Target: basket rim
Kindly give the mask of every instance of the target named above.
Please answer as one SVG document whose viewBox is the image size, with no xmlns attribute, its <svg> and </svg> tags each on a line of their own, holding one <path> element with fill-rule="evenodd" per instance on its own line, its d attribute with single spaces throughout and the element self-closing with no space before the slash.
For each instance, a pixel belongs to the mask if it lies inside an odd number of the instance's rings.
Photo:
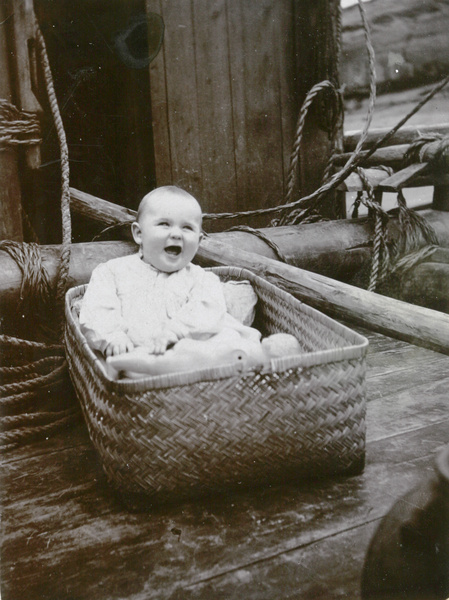
<svg viewBox="0 0 449 600">
<path fill-rule="evenodd" d="M 270 290 L 292 306 L 293 310 L 300 311 L 326 325 L 344 338 L 349 344 L 341 347 L 304 353 L 270 360 L 269 372 L 280 373 L 287 370 L 308 368 L 322 364 L 360 358 L 366 354 L 369 342 L 365 337 L 298 299 L 289 293 L 249 270 L 238 267 L 208 267 L 207 269 L 217 274 L 248 280 L 253 284 Z M 128 393 L 143 392 L 161 388 L 176 387 L 204 381 L 211 381 L 235 376 L 244 377 L 262 371 L 254 369 L 242 369 L 241 363 L 237 362 L 217 367 L 140 378 L 136 380 L 129 379 L 119 380 L 114 379 L 109 375 L 103 362 L 90 347 L 72 313 L 72 302 L 85 293 L 88 283 L 70 288 L 66 293 L 65 302 L 66 326 L 70 328 L 76 340 L 79 349 L 107 388 L 118 393 Z M 66 341 L 66 352 L 68 352 Z"/>
</svg>

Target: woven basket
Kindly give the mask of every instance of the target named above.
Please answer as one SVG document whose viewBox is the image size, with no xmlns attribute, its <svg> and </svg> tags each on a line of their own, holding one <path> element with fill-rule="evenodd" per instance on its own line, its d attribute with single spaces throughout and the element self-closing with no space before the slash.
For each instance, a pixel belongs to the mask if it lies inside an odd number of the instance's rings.
<svg viewBox="0 0 449 600">
<path fill-rule="evenodd" d="M 258 296 L 255 325 L 264 335 L 279 332 L 295 334 L 304 352 L 293 357 L 272 360 L 270 372 L 240 371 L 240 363 L 212 369 L 133 380 L 113 380 L 107 375 L 103 361 L 96 357 L 80 331 L 75 302 L 83 296 L 86 286 L 70 289 L 66 298 L 66 350 L 71 377 L 80 400 L 91 439 L 100 456 L 104 470 L 111 484 L 125 493 L 144 493 L 154 498 L 178 498 L 226 489 L 327 473 L 358 472 L 363 469 L 365 448 L 365 356 L 368 344 L 366 339 L 248 271 L 231 267 L 211 268 L 223 280 L 250 280 Z"/>
</svg>

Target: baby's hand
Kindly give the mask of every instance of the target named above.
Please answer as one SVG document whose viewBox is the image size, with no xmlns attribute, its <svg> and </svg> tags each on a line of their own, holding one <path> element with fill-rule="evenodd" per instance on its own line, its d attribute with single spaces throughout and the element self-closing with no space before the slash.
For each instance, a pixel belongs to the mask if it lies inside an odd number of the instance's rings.
<svg viewBox="0 0 449 600">
<path fill-rule="evenodd" d="M 106 357 L 122 354 L 130 352 L 134 349 L 134 345 L 130 338 L 124 333 L 114 336 L 114 339 L 108 343 L 104 351 Z"/>
<path fill-rule="evenodd" d="M 157 338 L 153 338 L 147 345 L 148 351 L 151 354 L 155 354 L 157 355 L 164 354 L 170 344 L 174 344 L 178 341 L 178 337 L 172 332 L 168 330 L 164 330 Z"/>
</svg>

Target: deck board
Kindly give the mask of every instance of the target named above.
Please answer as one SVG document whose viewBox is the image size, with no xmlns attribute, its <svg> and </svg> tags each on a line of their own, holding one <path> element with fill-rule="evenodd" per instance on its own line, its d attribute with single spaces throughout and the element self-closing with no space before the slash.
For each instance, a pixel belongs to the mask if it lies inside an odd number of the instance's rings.
<svg viewBox="0 0 449 600">
<path fill-rule="evenodd" d="M 362 475 L 248 491 L 212 500 L 206 500 L 131 514 L 112 493 L 106 483 L 83 424 L 53 438 L 18 449 L 3 456 L 2 477 L 2 499 L 3 511 L 1 592 L 3 600 L 78 599 L 99 600 L 165 598 L 239 598 L 263 600 L 277 597 L 300 598 L 358 598 L 360 574 L 367 545 L 377 524 L 394 502 L 433 468 L 435 452 L 449 441 L 449 422 L 446 397 L 449 357 L 370 332 L 367 384 L 367 465 Z"/>
</svg>

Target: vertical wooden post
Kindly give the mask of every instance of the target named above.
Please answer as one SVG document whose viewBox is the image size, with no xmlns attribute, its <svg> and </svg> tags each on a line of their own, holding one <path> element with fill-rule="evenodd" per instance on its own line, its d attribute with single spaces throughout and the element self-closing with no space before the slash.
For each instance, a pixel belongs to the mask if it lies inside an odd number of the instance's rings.
<svg viewBox="0 0 449 600">
<path fill-rule="evenodd" d="M 21 212 L 21 193 L 19 180 L 16 147 L 7 147 L 0 152 L 0 240 L 8 239 L 16 241 L 23 241 L 22 219 Z M 8 56 L 7 40 L 10 39 L 8 28 L 10 15 L 4 2 L 0 2 L 0 98 L 12 102 Z"/>
<path fill-rule="evenodd" d="M 435 210 L 449 212 L 449 185 L 435 185 L 434 188 L 432 206 Z"/>
<path fill-rule="evenodd" d="M 307 94 L 313 86 L 325 80 L 330 80 L 338 89 L 339 81 L 340 31 L 338 26 L 339 0 L 319 0 L 312 2 L 305 0 L 298 0 L 295 5 L 296 9 L 296 30 L 297 34 L 296 51 L 296 73 L 299 107 L 303 104 Z M 304 130 L 303 140 L 300 152 L 300 186 L 302 197 L 320 187 L 331 149 L 330 135 L 332 124 L 330 118 L 332 95 L 326 92 L 315 99 L 309 110 Z M 321 208 L 323 215 L 333 218 L 344 217 L 341 213 L 344 205 L 341 196 L 342 192 L 337 192 L 341 197 L 331 196 Z M 343 149 L 343 121 L 339 125 L 336 143 L 339 150 Z"/>
</svg>

